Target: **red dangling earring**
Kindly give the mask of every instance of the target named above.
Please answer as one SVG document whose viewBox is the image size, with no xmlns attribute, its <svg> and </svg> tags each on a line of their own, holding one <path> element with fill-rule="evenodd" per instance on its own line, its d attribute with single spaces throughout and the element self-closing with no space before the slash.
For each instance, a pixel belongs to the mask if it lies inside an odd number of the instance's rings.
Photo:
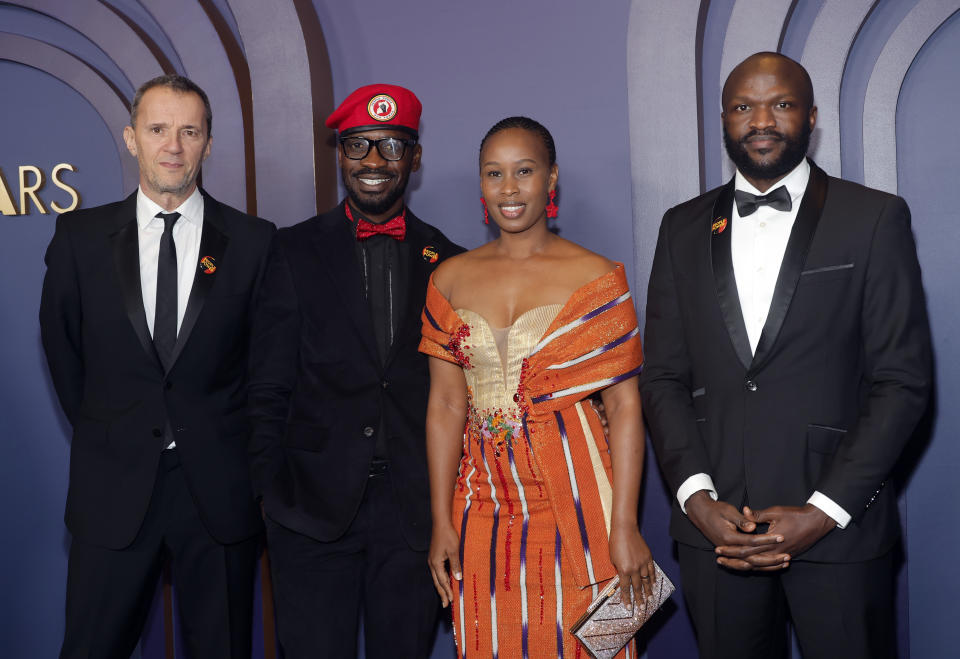
<svg viewBox="0 0 960 659">
<path fill-rule="evenodd" d="M 487 208 L 485 201 L 485 200 L 481 195 L 481 204 L 483 205 L 484 215 L 484 224 L 487 225 L 489 224 L 489 218 Z"/>
<path fill-rule="evenodd" d="M 557 218 L 558 214 L 558 207 L 554 200 L 556 196 L 556 190 L 550 190 L 548 195 L 549 199 L 549 202 L 545 209 L 547 218 Z"/>
</svg>

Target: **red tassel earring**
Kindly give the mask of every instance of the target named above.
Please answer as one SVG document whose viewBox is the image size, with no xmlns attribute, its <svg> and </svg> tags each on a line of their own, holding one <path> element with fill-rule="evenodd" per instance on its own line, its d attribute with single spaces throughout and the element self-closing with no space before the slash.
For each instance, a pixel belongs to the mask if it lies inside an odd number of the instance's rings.
<svg viewBox="0 0 960 659">
<path fill-rule="evenodd" d="M 484 224 L 487 225 L 489 224 L 489 218 L 487 208 L 484 197 L 481 197 L 481 204 L 483 205 L 484 215 Z"/>
<path fill-rule="evenodd" d="M 545 209 L 547 218 L 557 218 L 558 214 L 558 207 L 554 200 L 556 196 L 556 190 L 550 190 L 548 195 L 549 199 L 549 202 Z"/>
</svg>

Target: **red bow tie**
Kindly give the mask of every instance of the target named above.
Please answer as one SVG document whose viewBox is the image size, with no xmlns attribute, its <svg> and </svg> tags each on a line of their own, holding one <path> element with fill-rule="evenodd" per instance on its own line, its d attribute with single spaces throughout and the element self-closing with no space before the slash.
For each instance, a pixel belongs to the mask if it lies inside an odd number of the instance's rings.
<svg viewBox="0 0 960 659">
<path fill-rule="evenodd" d="M 380 234 L 389 236 L 399 241 L 405 240 L 406 226 L 405 219 L 406 209 L 398 216 L 384 223 L 378 224 L 372 223 L 362 218 L 355 220 L 350 208 L 349 204 L 345 204 L 345 212 L 348 218 L 352 222 L 356 222 L 356 238 L 360 241 L 370 238 L 371 236 Z"/>
</svg>

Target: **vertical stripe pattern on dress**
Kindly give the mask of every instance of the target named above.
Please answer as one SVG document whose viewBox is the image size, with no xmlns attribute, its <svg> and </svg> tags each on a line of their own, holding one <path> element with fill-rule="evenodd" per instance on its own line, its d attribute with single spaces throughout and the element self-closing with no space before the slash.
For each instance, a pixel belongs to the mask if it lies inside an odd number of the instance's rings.
<svg viewBox="0 0 960 659">
<path fill-rule="evenodd" d="M 481 439 L 480 444 L 481 455 L 487 475 L 488 484 L 490 488 L 490 499 L 494 502 L 493 522 L 490 545 L 490 575 L 489 580 L 490 594 L 491 628 L 492 657 L 496 659 L 498 654 L 497 609 L 496 599 L 497 541 L 499 522 L 500 503 L 497 497 L 492 474 L 485 453 L 485 442 Z"/>
<path fill-rule="evenodd" d="M 606 527 L 607 537 L 610 533 L 612 513 L 612 487 L 598 449 L 597 443 L 586 417 L 585 406 L 590 404 L 582 401 L 575 405 L 582 431 L 586 440 L 586 445 L 594 475 L 598 497 L 600 501 Z"/>
<path fill-rule="evenodd" d="M 557 646 L 557 655 L 559 659 L 563 659 L 564 653 L 563 636 L 564 638 L 563 619 L 563 601 L 562 584 L 561 561 L 561 538 L 559 529 L 557 527 L 555 541 L 555 579 L 556 601 L 556 624 Z"/>
<path fill-rule="evenodd" d="M 521 590 L 521 615 L 522 649 L 523 659 L 528 659 L 528 634 L 529 628 L 526 571 L 527 538 L 529 521 L 529 513 L 524 488 L 517 470 L 512 446 L 508 441 L 507 451 L 512 475 L 517 488 L 523 517 L 522 525 L 520 555 L 519 561 L 520 567 L 519 581 Z"/>
<path fill-rule="evenodd" d="M 465 634 L 464 593 L 464 574 L 462 573 L 464 562 L 464 546 L 467 528 L 468 517 L 472 501 L 473 492 L 472 485 L 472 479 L 476 471 L 472 455 L 470 455 L 467 460 L 466 464 L 470 466 L 470 471 L 466 478 L 467 490 L 461 524 L 459 546 L 459 560 L 461 568 L 461 578 L 459 581 L 459 586 L 460 630 L 459 640 L 462 650 L 463 659 L 467 658 L 467 646 Z M 468 444 L 469 439 L 465 437 L 465 444 Z"/>
<path fill-rule="evenodd" d="M 575 473 L 566 428 L 561 414 L 558 410 L 554 413 L 558 426 L 565 459 L 581 537 L 585 556 L 587 573 L 594 592 L 592 596 L 596 597 L 598 589 L 594 573 L 588 537 Z"/>
</svg>

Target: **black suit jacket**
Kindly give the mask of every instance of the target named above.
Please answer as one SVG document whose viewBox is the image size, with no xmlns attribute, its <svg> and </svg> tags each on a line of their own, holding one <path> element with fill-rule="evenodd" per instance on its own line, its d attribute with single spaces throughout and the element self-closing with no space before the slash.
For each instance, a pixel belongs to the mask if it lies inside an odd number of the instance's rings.
<svg viewBox="0 0 960 659">
<path fill-rule="evenodd" d="M 345 532 L 357 512 L 367 481 L 379 424 L 386 423 L 391 480 L 405 539 L 414 549 L 425 550 L 430 538 L 429 492 L 424 435 L 429 380 L 427 358 L 418 352 L 420 321 L 429 276 L 440 261 L 463 250 L 407 210 L 407 238 L 410 250 L 407 309 L 385 364 L 378 355 L 370 311 L 362 292 L 360 267 L 342 203 L 336 209 L 279 232 L 266 277 L 254 329 L 249 407 L 253 423 L 252 458 L 254 483 L 269 516 L 282 525 L 321 541 L 333 541 Z"/>
<path fill-rule="evenodd" d="M 240 213 L 204 194 L 204 216 L 199 257 L 211 256 L 217 269 L 208 275 L 198 266 L 169 372 L 165 373 L 153 346 L 143 305 L 140 282 L 136 193 L 120 202 L 60 215 L 46 258 L 47 267 L 40 308 L 41 334 L 55 389 L 73 429 L 66 522 L 71 533 L 87 542 L 118 550 L 132 543 L 147 511 L 161 452 L 168 442 L 163 429 L 170 423 L 189 487 L 207 530 L 221 543 L 233 543 L 256 534 L 263 527 L 252 495 L 246 449 L 248 428 L 244 410 L 250 322 L 256 290 L 262 277 L 275 229 L 269 222 Z"/>
<path fill-rule="evenodd" d="M 931 346 L 924 296 L 907 205 L 901 198 L 831 177 L 812 164 L 811 176 L 786 248 L 767 321 L 752 357 L 740 308 L 730 249 L 730 227 L 721 230 L 722 220 L 732 217 L 733 182 L 667 211 L 662 223 L 649 286 L 645 343 L 646 361 L 641 380 L 642 401 L 660 463 L 673 495 L 689 476 L 702 472 L 711 475 L 721 500 L 758 509 L 774 505 L 801 505 L 818 489 L 853 516 L 850 526 L 830 533 L 800 557 L 808 560 L 845 562 L 873 558 L 888 550 L 898 536 L 895 490 L 883 485 L 927 404 L 931 375 Z M 671 532 L 678 541 L 703 548 L 712 546 L 674 503 Z"/>
</svg>

